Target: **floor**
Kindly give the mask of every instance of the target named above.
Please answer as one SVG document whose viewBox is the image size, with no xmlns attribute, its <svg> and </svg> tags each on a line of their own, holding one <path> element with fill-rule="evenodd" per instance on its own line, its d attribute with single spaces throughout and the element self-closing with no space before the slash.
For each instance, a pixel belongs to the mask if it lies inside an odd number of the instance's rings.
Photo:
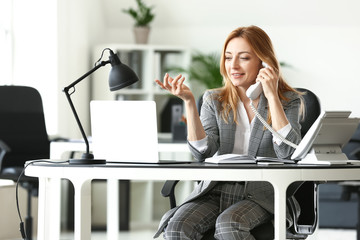
<svg viewBox="0 0 360 240">
<path fill-rule="evenodd" d="M 318 229 L 313 236 L 308 237 L 308 240 L 356 240 L 356 234 L 355 230 L 333 229 Z M 146 230 L 137 230 L 126 232 L 121 232 L 119 235 L 119 240 L 142 240 L 153 239 L 153 235 L 155 230 L 150 229 Z M 92 240 L 107 240 L 105 232 L 92 232 Z M 67 233 L 69 234 L 63 233 L 60 240 L 73 240 L 73 233 Z M 163 239 L 160 236 L 159 240 Z"/>
</svg>

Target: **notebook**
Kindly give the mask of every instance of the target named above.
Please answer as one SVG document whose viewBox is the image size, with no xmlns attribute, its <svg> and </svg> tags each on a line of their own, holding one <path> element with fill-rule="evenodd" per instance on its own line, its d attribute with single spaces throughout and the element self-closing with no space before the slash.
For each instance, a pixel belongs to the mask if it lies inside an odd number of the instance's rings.
<svg viewBox="0 0 360 240">
<path fill-rule="evenodd" d="M 104 159 L 108 162 L 148 163 L 160 163 L 183 162 L 176 160 L 159 160 L 157 125 L 156 105 L 154 101 L 92 101 L 90 105 L 92 140 L 92 148 L 95 159 Z"/>
</svg>

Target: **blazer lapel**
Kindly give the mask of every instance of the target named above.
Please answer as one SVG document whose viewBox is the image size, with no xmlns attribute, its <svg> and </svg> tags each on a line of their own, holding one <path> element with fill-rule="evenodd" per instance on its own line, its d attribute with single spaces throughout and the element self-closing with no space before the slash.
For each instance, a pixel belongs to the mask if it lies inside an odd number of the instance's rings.
<svg viewBox="0 0 360 240">
<path fill-rule="evenodd" d="M 248 151 L 248 155 L 251 156 L 255 157 L 258 151 L 264 131 L 264 127 L 260 120 L 256 117 L 253 129 L 251 133 L 249 146 Z M 262 117 L 266 120 L 268 116 L 268 110 L 267 112 L 268 105 L 267 100 L 264 95 L 265 94 L 260 94 L 260 99 L 257 110 Z"/>
<path fill-rule="evenodd" d="M 236 128 L 236 124 L 233 120 L 233 117 L 234 115 L 232 111 L 230 111 L 228 118 L 228 123 L 226 123 L 220 116 L 220 124 L 219 128 L 223 130 L 223 135 L 219 137 L 223 140 L 218 151 L 219 151 L 220 156 L 222 154 L 232 153 L 233 152 L 235 137 Z"/>
</svg>

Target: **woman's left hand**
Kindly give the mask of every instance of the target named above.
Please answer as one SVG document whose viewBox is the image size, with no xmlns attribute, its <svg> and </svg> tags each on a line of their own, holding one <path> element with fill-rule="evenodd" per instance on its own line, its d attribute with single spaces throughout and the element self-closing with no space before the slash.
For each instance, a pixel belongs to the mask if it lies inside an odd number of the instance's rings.
<svg viewBox="0 0 360 240">
<path fill-rule="evenodd" d="M 258 73 L 256 81 L 260 81 L 262 84 L 264 94 L 267 99 L 274 97 L 278 95 L 277 93 L 278 87 L 279 76 L 276 72 L 272 67 L 268 67 L 260 69 L 259 73 Z"/>
</svg>

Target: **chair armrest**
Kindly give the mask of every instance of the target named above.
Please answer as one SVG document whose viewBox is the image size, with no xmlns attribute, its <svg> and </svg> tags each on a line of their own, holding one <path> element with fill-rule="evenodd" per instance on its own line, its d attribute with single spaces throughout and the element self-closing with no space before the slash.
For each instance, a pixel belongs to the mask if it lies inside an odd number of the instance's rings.
<svg viewBox="0 0 360 240">
<path fill-rule="evenodd" d="M 287 193 L 287 199 L 293 196 L 302 185 L 303 185 L 304 181 L 297 181 L 299 182 L 294 182 L 291 184 L 290 185 L 287 190 L 286 195 Z"/>
<path fill-rule="evenodd" d="M 9 151 L 11 150 L 9 146 L 3 141 L 0 139 L 0 151 L 10 152 Z"/>
<path fill-rule="evenodd" d="M 55 137 L 50 137 L 49 141 L 52 142 L 69 142 L 70 140 L 70 138 L 66 138 L 57 136 Z"/>
<path fill-rule="evenodd" d="M 296 184 L 292 190 L 295 190 L 294 195 L 287 198 L 287 205 L 290 215 L 292 216 L 293 224 L 289 230 L 290 233 L 303 235 L 302 234 L 308 235 L 313 233 L 317 225 L 318 217 L 318 205 L 317 207 L 318 199 L 318 188 L 319 182 L 309 181 L 307 182 L 299 182 L 297 190 L 296 188 Z"/>
<path fill-rule="evenodd" d="M 0 140 L 0 170 L 1 172 L 2 165 L 2 161 L 7 152 L 10 152 L 11 150 L 10 148 L 4 141 Z"/>
<path fill-rule="evenodd" d="M 161 193 L 163 197 L 169 197 L 170 201 L 170 207 L 173 208 L 176 206 L 175 194 L 174 192 L 176 184 L 180 181 L 178 180 L 167 180 L 164 184 L 163 189 L 162 187 Z"/>
</svg>

